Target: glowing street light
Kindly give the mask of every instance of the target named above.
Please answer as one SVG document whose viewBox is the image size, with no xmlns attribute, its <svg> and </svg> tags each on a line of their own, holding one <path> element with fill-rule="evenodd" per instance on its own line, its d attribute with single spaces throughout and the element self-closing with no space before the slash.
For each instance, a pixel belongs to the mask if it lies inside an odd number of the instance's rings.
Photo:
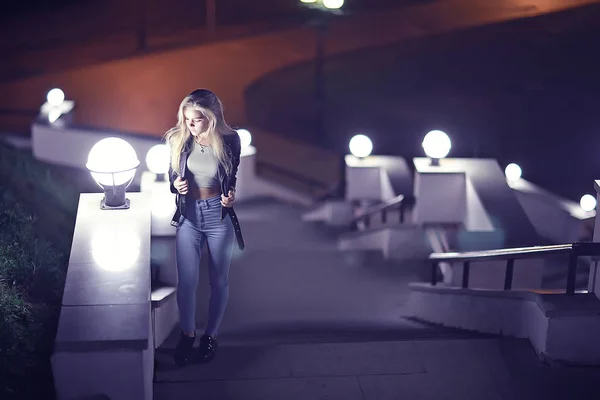
<svg viewBox="0 0 600 400">
<path fill-rule="evenodd" d="M 101 209 L 129 209 L 129 201 L 126 197 L 126 188 L 132 183 L 136 170 L 140 163 L 134 149 L 129 143 L 122 139 L 113 137 L 109 137 L 101 140 L 94 145 L 89 153 L 86 168 L 90 171 L 92 176 L 97 183 L 104 191 L 105 196 L 101 202 Z"/>
<path fill-rule="evenodd" d="M 169 169 L 170 155 L 169 147 L 165 144 L 157 144 L 148 151 L 146 155 L 146 164 L 149 170 L 155 174 L 156 174 L 156 181 L 164 181 L 167 173 Z"/>
<path fill-rule="evenodd" d="M 55 88 L 51 90 L 50 90 L 47 95 L 47 101 L 50 105 L 54 107 L 58 107 L 63 103 L 65 99 L 65 95 L 63 91 L 59 88 Z"/>
<path fill-rule="evenodd" d="M 450 139 L 447 134 L 442 131 L 438 130 L 433 130 L 426 134 L 422 143 L 425 153 L 431 160 L 431 165 L 439 165 L 439 160 L 447 156 L 451 148 L 451 143 Z"/>
<path fill-rule="evenodd" d="M 326 8 L 330 9 L 335 10 L 341 9 L 344 4 L 344 0 L 323 0 L 323 4 Z"/>
<path fill-rule="evenodd" d="M 517 181 L 521 178 L 522 174 L 522 171 L 519 165 L 515 163 L 511 163 L 506 166 L 505 171 L 505 175 L 507 180 L 513 182 Z"/>
<path fill-rule="evenodd" d="M 590 194 L 586 194 L 581 197 L 580 202 L 580 206 L 584 211 L 588 212 L 592 211 L 596 208 L 597 202 L 596 198 Z"/>
<path fill-rule="evenodd" d="M 244 129 L 237 129 L 237 132 L 240 138 L 240 140 L 241 148 L 244 149 L 250 146 L 252 140 L 252 136 L 250 132 L 248 130 Z"/>
<path fill-rule="evenodd" d="M 42 116 L 47 119 L 50 124 L 54 124 L 57 123 L 62 115 L 66 115 L 74 108 L 74 101 L 65 100 L 65 92 L 59 88 L 54 88 L 47 93 L 46 102 L 42 106 L 40 111 Z"/>
<path fill-rule="evenodd" d="M 361 134 L 353 136 L 349 143 L 349 147 L 350 151 L 355 157 L 362 158 L 368 157 L 371 153 L 373 149 L 373 145 L 372 142 L 368 136 Z"/>
</svg>

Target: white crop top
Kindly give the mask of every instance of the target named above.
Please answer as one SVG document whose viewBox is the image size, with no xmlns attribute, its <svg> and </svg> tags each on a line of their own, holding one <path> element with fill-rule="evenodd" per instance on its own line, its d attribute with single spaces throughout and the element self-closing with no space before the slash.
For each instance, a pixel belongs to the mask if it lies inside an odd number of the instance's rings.
<svg viewBox="0 0 600 400">
<path fill-rule="evenodd" d="M 211 147 L 209 146 L 202 146 L 194 142 L 194 147 L 188 157 L 187 162 L 188 170 L 193 174 L 195 182 L 198 188 L 215 187 L 219 187 L 218 172 L 218 161 Z"/>
</svg>

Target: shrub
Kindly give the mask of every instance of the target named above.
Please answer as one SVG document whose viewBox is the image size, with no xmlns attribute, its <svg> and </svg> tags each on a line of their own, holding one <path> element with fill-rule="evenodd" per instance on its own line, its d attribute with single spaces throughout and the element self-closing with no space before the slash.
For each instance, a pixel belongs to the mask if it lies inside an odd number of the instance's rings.
<svg viewBox="0 0 600 400">
<path fill-rule="evenodd" d="M 52 388 L 49 362 L 64 282 L 66 260 L 65 253 L 60 252 L 36 232 L 38 221 L 33 214 L 27 212 L 5 187 L 0 187 L 0 277 L 0 388 L 1 398 L 35 398 L 43 394 L 43 398 L 51 398 Z"/>
</svg>

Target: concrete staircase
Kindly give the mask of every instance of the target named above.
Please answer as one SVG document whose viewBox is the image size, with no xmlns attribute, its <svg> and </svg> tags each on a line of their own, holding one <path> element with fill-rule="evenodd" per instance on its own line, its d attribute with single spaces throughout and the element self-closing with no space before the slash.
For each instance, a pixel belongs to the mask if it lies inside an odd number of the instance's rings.
<svg viewBox="0 0 600 400">
<path fill-rule="evenodd" d="M 403 308 L 408 296 L 408 282 L 419 280 L 419 266 L 388 263 L 370 254 L 359 256 L 345 254 L 336 250 L 337 235 L 301 221 L 303 209 L 266 199 L 236 206 L 247 245 L 243 253 L 236 252 L 230 275 L 230 303 L 221 329 L 219 354 L 210 364 L 176 368 L 171 359 L 178 333 L 177 328 L 156 353 L 155 394 L 156 400 L 179 399 L 378 399 L 499 399 L 536 398 L 543 373 L 527 340 L 505 339 L 420 323 L 403 317 Z M 208 290 L 206 265 L 202 265 L 198 299 L 197 321 L 200 328 L 205 321 Z M 599 375 L 594 370 L 589 377 L 581 380 L 582 388 L 590 388 Z M 521 378 L 520 373 L 527 373 L 532 379 Z"/>
</svg>

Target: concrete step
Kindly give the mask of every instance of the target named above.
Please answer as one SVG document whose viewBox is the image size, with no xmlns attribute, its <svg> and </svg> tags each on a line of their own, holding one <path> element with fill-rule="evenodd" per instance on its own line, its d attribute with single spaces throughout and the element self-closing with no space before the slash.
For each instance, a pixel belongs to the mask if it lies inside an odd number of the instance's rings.
<svg viewBox="0 0 600 400">
<path fill-rule="evenodd" d="M 382 341 L 398 341 L 422 339 L 469 338 L 495 337 L 492 335 L 446 327 L 415 320 L 409 317 L 398 317 L 394 320 L 385 321 L 371 320 L 338 320 L 326 319 L 274 321 L 258 321 L 234 328 L 222 329 L 219 335 L 219 342 L 227 346 L 260 346 L 294 344 L 335 343 Z M 169 352 L 174 349 L 179 338 L 180 331 L 177 326 L 160 348 L 160 352 Z M 201 334 L 202 328 L 197 331 Z"/>
<path fill-rule="evenodd" d="M 209 364 L 174 368 L 168 352 L 159 353 L 156 371 L 155 400 L 193 398 L 217 400 L 293 399 L 363 399 L 386 400 L 415 399 L 545 399 L 598 398 L 600 390 L 597 386 L 600 369 L 548 368 L 539 363 L 527 340 L 486 338 L 460 339 L 275 345 L 263 346 L 222 346 L 216 358 Z"/>
</svg>

